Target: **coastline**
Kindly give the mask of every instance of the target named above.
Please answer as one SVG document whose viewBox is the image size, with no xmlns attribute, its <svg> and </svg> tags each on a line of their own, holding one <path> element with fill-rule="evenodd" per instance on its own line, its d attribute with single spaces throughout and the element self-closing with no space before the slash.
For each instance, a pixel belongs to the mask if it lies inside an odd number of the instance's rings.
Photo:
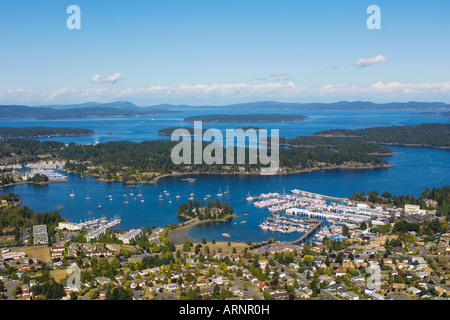
<svg viewBox="0 0 450 320">
<path fill-rule="evenodd" d="M 178 244 L 183 243 L 186 239 L 190 240 L 186 235 L 189 230 L 198 225 L 206 223 L 217 222 L 226 222 L 231 219 L 238 216 L 234 214 L 222 219 L 212 219 L 198 220 L 197 218 L 186 221 L 181 223 L 175 228 L 168 231 L 166 237 L 171 243 Z"/>
<path fill-rule="evenodd" d="M 47 185 L 53 182 L 67 182 L 68 180 L 61 181 L 59 180 L 55 180 L 51 181 L 41 182 L 25 181 L 21 181 L 12 183 L 6 185 L 0 186 L 0 189 L 10 187 L 12 187 L 16 185 L 25 184 L 30 184 L 43 185 Z"/>
<path fill-rule="evenodd" d="M 298 174 L 306 173 L 324 170 L 364 170 L 383 169 L 395 167 L 393 164 L 379 165 L 359 164 L 351 165 L 343 165 L 327 167 L 318 167 L 296 170 L 279 172 L 273 176 L 276 176 Z M 155 184 L 161 179 L 169 177 L 176 177 L 194 175 L 238 175 L 261 176 L 260 172 L 176 172 L 168 174 L 162 174 L 158 176 L 151 180 L 139 181 L 128 181 L 124 184 Z M 120 180 L 108 180 L 102 177 L 101 177 L 96 180 L 102 182 L 123 182 Z"/>
</svg>

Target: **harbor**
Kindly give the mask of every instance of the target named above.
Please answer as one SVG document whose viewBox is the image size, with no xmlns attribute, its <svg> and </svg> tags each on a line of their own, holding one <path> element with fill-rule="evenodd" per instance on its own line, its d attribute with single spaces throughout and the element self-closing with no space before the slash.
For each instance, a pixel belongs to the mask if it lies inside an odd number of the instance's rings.
<svg viewBox="0 0 450 320">
<path fill-rule="evenodd" d="M 302 242 L 309 237 L 314 241 L 321 242 L 324 237 L 333 238 L 342 236 L 343 227 L 346 226 L 349 230 L 358 228 L 362 223 L 370 223 L 373 225 L 382 225 L 387 222 L 392 213 L 397 213 L 392 209 L 386 209 L 379 206 L 373 208 L 366 204 L 362 203 L 354 203 L 348 199 L 332 197 L 315 193 L 304 191 L 297 189 L 293 189 L 290 194 L 264 193 L 252 198 L 259 201 L 252 202 L 254 206 L 260 209 L 266 209 L 271 213 L 257 226 L 263 230 L 281 233 L 290 233 L 297 232 L 303 234 L 300 238 L 291 242 L 297 244 Z"/>
</svg>

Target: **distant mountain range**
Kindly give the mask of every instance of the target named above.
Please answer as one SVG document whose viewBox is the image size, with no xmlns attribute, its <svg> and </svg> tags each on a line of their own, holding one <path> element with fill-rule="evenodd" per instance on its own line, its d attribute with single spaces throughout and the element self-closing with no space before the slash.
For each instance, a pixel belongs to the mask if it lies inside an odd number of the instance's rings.
<svg viewBox="0 0 450 320">
<path fill-rule="evenodd" d="M 446 104 L 441 102 L 411 102 L 401 103 L 395 102 L 378 104 L 378 103 L 363 101 L 358 101 L 352 102 L 344 101 L 332 103 L 288 103 L 269 101 L 258 101 L 260 102 L 255 102 L 239 104 L 234 104 L 225 107 L 240 109 L 246 109 L 271 110 L 275 109 L 298 110 L 400 110 L 423 111 L 450 111 L 450 104 Z"/>
<path fill-rule="evenodd" d="M 272 110 L 286 110 L 290 111 L 299 110 L 319 110 L 323 111 L 332 110 L 382 110 L 386 111 L 397 110 L 427 112 L 441 112 L 439 115 L 448 117 L 450 112 L 450 105 L 440 102 L 413 102 L 399 103 L 395 102 L 379 104 L 371 102 L 359 101 L 352 102 L 344 101 L 333 103 L 289 103 L 269 101 L 262 101 L 221 106 L 196 106 L 163 104 L 145 107 L 140 107 L 128 101 L 119 101 L 110 103 L 102 103 L 92 102 L 79 104 L 63 105 L 47 105 L 30 107 L 23 105 L 0 105 L 0 119 L 9 119 L 32 118 L 43 120 L 44 119 L 63 119 L 97 117 L 116 117 L 145 116 L 157 114 L 172 113 L 180 113 L 186 109 L 198 109 L 205 108 L 214 109 L 259 110 L 257 111 Z"/>
<path fill-rule="evenodd" d="M 160 107 L 156 106 L 150 107 L 139 107 L 129 102 L 116 102 L 103 104 L 94 102 L 74 105 L 37 106 L 36 107 L 32 107 L 21 105 L 0 105 L 0 119 L 9 119 L 32 118 L 41 120 L 62 119 L 72 119 L 92 117 L 120 117 L 147 116 L 156 114 L 175 113 L 180 113 L 180 111 L 170 110 L 165 107 Z"/>
</svg>

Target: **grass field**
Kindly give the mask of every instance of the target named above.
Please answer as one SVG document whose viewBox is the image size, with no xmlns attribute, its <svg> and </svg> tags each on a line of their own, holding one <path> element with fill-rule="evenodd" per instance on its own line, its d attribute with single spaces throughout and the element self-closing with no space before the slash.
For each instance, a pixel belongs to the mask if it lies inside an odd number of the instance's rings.
<svg viewBox="0 0 450 320">
<path fill-rule="evenodd" d="M 215 249 L 216 253 L 219 253 L 219 248 L 221 248 L 223 254 L 232 255 L 233 249 L 234 246 L 236 249 L 236 254 L 240 254 L 242 253 L 244 249 L 248 247 L 248 245 L 244 243 L 231 242 L 231 246 L 228 246 L 228 242 L 216 242 L 217 243 L 213 244 L 210 242 L 205 243 L 207 244 L 200 244 L 202 245 L 201 252 L 204 253 L 204 247 L 208 245 L 210 253 L 212 253 Z M 176 245 L 176 249 L 181 251 L 179 252 L 183 252 L 183 244 L 178 244 L 180 245 Z M 193 241 L 192 253 L 195 247 L 198 243 L 194 242 Z"/>
<path fill-rule="evenodd" d="M 52 262 L 50 252 L 50 250 L 48 246 L 32 246 L 30 247 L 11 248 L 11 251 L 18 252 L 25 252 L 27 256 L 27 258 L 35 258 L 39 260 L 40 261 L 48 263 Z"/>
</svg>

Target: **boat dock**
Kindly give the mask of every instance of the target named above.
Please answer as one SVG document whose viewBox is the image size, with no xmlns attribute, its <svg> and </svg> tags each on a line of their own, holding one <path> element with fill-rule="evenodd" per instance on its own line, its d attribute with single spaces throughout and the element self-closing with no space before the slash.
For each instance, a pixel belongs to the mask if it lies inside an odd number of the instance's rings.
<svg viewBox="0 0 450 320">
<path fill-rule="evenodd" d="M 310 229 L 305 233 L 298 239 L 291 242 L 291 244 L 295 245 L 299 245 L 302 243 L 311 236 L 320 228 L 323 223 L 323 221 L 322 220 L 318 220 L 315 226 Z"/>
</svg>

